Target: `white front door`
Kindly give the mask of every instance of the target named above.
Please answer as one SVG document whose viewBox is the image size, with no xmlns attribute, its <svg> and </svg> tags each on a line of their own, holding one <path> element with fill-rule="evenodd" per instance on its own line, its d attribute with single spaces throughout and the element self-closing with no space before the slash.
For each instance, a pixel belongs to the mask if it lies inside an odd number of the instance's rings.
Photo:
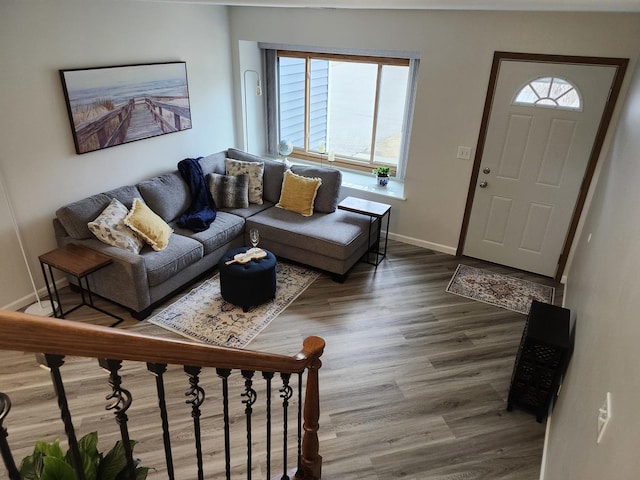
<svg viewBox="0 0 640 480">
<path fill-rule="evenodd" d="M 548 276 L 555 274 L 594 142 L 609 95 L 616 69 L 612 66 L 583 65 L 503 60 L 500 65 L 472 207 L 463 251 L 465 255 Z"/>
</svg>

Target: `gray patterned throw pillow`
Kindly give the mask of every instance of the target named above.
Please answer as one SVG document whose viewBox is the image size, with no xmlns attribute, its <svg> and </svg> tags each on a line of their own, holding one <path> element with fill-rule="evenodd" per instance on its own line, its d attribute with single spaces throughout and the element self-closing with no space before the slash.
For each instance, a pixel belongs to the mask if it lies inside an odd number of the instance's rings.
<svg viewBox="0 0 640 480">
<path fill-rule="evenodd" d="M 143 245 L 142 239 L 134 232 L 129 227 L 124 224 L 124 219 L 128 213 L 127 208 L 119 201 L 114 197 L 109 204 L 96 219 L 88 223 L 87 227 L 98 239 L 107 244 L 128 250 L 134 253 L 139 253 Z"/>
<path fill-rule="evenodd" d="M 211 173 L 206 176 L 207 183 L 217 208 L 249 208 L 248 192 L 249 188 L 249 179 L 247 175 L 240 175 L 236 176 Z"/>
<path fill-rule="evenodd" d="M 236 176 L 246 174 L 249 178 L 249 190 L 248 195 L 250 203 L 259 204 L 263 204 L 263 182 L 264 164 L 259 162 L 248 162 L 229 159 L 227 158 L 225 161 L 226 174 Z"/>
</svg>

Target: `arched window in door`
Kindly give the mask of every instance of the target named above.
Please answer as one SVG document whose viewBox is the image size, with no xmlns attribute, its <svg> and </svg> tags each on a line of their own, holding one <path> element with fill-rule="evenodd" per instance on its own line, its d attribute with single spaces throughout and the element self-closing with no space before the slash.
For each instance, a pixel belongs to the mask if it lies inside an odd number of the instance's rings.
<svg viewBox="0 0 640 480">
<path fill-rule="evenodd" d="M 557 77 L 539 77 L 529 82 L 520 89 L 515 96 L 512 103 L 516 105 L 531 105 L 550 108 L 555 108 L 573 110 L 582 110 L 582 102 L 580 94 L 575 85 L 565 79 Z"/>
</svg>

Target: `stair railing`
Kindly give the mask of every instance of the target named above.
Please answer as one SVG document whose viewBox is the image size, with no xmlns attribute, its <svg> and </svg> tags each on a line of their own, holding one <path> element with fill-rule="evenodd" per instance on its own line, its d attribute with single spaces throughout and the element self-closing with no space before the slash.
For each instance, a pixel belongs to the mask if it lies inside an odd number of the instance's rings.
<svg viewBox="0 0 640 480">
<path fill-rule="evenodd" d="M 44 318 L 16 312 L 0 311 L 0 350 L 35 352 L 38 363 L 49 369 L 77 478 L 84 479 L 72 415 L 67 400 L 62 374 L 65 356 L 96 358 L 100 366 L 109 374 L 108 381 L 107 410 L 113 411 L 125 449 L 129 479 L 135 479 L 135 462 L 129 440 L 127 411 L 134 401 L 119 372 L 124 361 L 145 362 L 148 370 L 155 378 L 167 474 L 170 480 L 175 478 L 171 441 L 170 420 L 165 402 L 164 374 L 168 365 L 181 365 L 188 378 L 187 402 L 190 406 L 193 420 L 198 478 L 203 480 L 206 471 L 205 458 L 212 452 L 204 452 L 201 440 L 201 407 L 207 395 L 199 377 L 203 368 L 214 368 L 222 384 L 222 415 L 224 423 L 224 457 L 226 479 L 231 479 L 231 419 L 229 407 L 229 378 L 233 371 L 241 372 L 244 390 L 241 394 L 245 420 L 247 457 L 246 474 L 248 479 L 252 479 L 252 418 L 257 396 L 254 377 L 255 372 L 261 372 L 265 382 L 266 448 L 266 478 L 271 480 L 272 446 L 272 381 L 277 373 L 283 382 L 278 391 L 282 400 L 283 463 L 281 480 L 288 480 L 287 450 L 289 402 L 295 391 L 291 384 L 291 376 L 297 377 L 298 395 L 297 463 L 292 478 L 298 480 L 315 480 L 321 478 L 321 459 L 318 440 L 319 400 L 318 372 L 325 341 L 313 336 L 305 339 L 299 353 L 292 356 L 214 346 L 152 336 L 125 330 L 91 325 L 62 319 Z M 20 480 L 18 468 L 11 452 L 8 429 L 4 426 L 12 406 L 8 394 L 0 392 L 0 450 L 10 480 Z M 303 373 L 307 371 L 305 392 L 303 397 Z"/>
</svg>

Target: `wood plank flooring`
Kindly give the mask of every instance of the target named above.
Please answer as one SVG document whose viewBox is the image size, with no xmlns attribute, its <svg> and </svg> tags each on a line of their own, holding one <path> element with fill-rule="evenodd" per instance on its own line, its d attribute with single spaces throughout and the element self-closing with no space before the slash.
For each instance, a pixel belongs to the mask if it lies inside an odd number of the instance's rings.
<svg viewBox="0 0 640 480">
<path fill-rule="evenodd" d="M 562 304 L 562 286 L 544 278 L 473 259 L 459 258 L 391 241 L 387 258 L 377 267 L 358 263 L 342 285 L 324 274 L 250 344 L 251 349 L 291 355 L 298 352 L 306 335 L 320 335 L 327 343 L 320 373 L 321 412 L 320 425 L 320 453 L 323 457 L 323 478 L 433 480 L 491 479 L 536 480 L 539 476 L 544 430 L 533 415 L 520 411 L 506 412 L 505 407 L 512 367 L 526 316 L 444 292 L 457 264 L 463 263 L 557 287 L 555 304 Z M 33 355 L 16 352 L 0 352 L 0 390 L 9 394 L 14 405 L 7 422 L 9 441 L 17 460 L 30 453 L 35 439 L 65 438 L 47 371 L 37 368 Z M 106 450 L 119 436 L 111 412 L 105 411 L 106 377 L 93 360 L 68 358 L 62 372 L 79 436 L 100 428 L 100 446 Z M 131 436 L 140 442 L 135 451 L 145 464 L 156 467 L 148 479 L 166 478 L 153 381 L 143 365 L 125 364 L 122 372 L 135 400 L 129 415 Z M 186 377 L 179 367 L 170 368 L 166 380 L 177 479 L 196 479 L 191 415 L 185 404 Z M 203 439 L 206 478 L 224 478 L 220 414 L 211 407 L 203 414 Z M 127 319 L 120 327 L 165 336 L 175 335 L 145 322 L 138 322 L 117 306 L 101 301 L 99 305 Z M 109 325 L 113 319 L 83 307 L 71 315 L 73 320 Z M 265 464 L 261 458 L 260 433 L 254 432 L 254 478 L 265 478 Z M 243 478 L 245 455 L 233 460 L 234 478 Z M 203 372 L 202 383 L 220 385 L 214 371 Z M 241 431 L 231 442 L 238 449 L 246 440 Z M 70 306 L 76 295 L 65 289 L 63 302 Z M 233 413 L 233 423 L 243 423 L 242 410 Z M 232 380 L 233 388 L 241 389 L 242 378 Z M 273 467 L 271 477 L 282 475 Z M 207 391 L 208 399 L 219 394 Z"/>
</svg>

